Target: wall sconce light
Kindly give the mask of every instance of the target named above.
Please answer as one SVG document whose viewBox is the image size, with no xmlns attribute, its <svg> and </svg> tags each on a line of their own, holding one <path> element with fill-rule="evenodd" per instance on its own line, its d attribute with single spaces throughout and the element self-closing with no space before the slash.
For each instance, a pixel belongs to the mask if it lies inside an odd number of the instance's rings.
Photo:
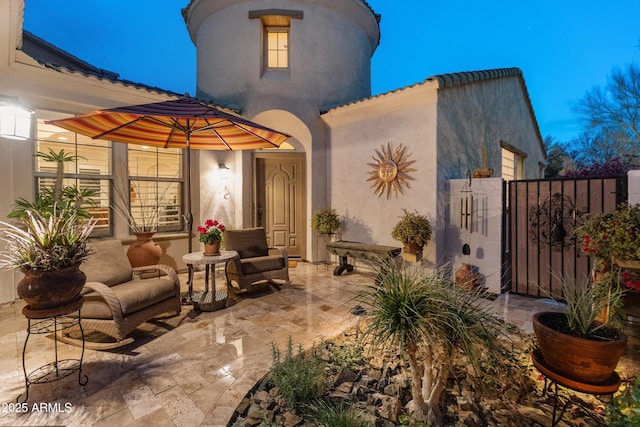
<svg viewBox="0 0 640 427">
<path fill-rule="evenodd" d="M 26 140 L 30 138 L 31 134 L 31 122 L 34 111 L 31 109 L 19 104 L 17 98 L 6 96 L 0 96 L 0 137 L 15 140 Z"/>
<path fill-rule="evenodd" d="M 223 163 L 219 163 L 219 172 L 220 180 L 223 181 L 227 181 L 229 180 L 230 168 Z M 230 191 L 228 187 L 225 182 L 224 188 L 222 191 L 222 195 L 225 200 L 228 200 L 230 197 Z"/>
<path fill-rule="evenodd" d="M 227 180 L 229 177 L 230 172 L 230 168 L 223 163 L 219 163 L 219 170 L 220 178 L 224 180 Z"/>
</svg>

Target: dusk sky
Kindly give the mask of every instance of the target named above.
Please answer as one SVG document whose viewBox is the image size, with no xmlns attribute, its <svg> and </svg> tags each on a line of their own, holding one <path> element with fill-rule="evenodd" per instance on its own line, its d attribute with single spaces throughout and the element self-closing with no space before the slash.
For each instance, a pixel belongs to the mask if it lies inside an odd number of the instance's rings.
<svg viewBox="0 0 640 427">
<path fill-rule="evenodd" d="M 543 138 L 550 135 L 561 142 L 576 137 L 582 127 L 569 108 L 591 88 L 604 85 L 613 68 L 640 62 L 640 0 L 499 0 L 488 2 L 465 0 L 454 2 L 428 2 L 421 0 L 367 0 L 375 12 L 381 14 L 381 42 L 372 60 L 372 95 L 378 94 L 416 83 L 436 74 L 510 67 L 522 69 Z M 180 12 L 189 0 L 111 0 L 107 1 L 65 0 L 26 0 L 24 29 L 96 66 L 119 73 L 121 78 L 181 93 L 195 94 L 195 50 Z"/>
</svg>

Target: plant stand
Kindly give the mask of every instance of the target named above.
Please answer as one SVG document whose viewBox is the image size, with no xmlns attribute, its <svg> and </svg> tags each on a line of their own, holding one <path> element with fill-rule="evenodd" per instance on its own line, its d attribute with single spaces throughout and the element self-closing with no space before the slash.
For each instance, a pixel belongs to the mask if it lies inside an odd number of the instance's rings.
<svg viewBox="0 0 640 427">
<path fill-rule="evenodd" d="M 574 401 L 567 399 L 562 403 L 558 392 L 560 386 L 582 393 L 594 395 L 607 395 L 611 396 L 617 391 L 620 386 L 622 381 L 618 374 L 614 372 L 610 379 L 600 384 L 592 384 L 582 383 L 565 377 L 551 370 L 546 364 L 539 349 L 535 349 L 532 353 L 532 361 L 536 369 L 541 373 L 544 378 L 544 383 L 543 394 L 551 396 L 554 402 L 551 427 L 556 426 L 562 418 L 567 408 Z"/>
<path fill-rule="evenodd" d="M 84 298 L 80 298 L 75 302 L 62 307 L 44 310 L 30 310 L 28 306 L 23 308 L 23 313 L 28 320 L 27 333 L 23 349 L 22 360 L 26 391 L 24 395 L 24 399 L 20 402 L 20 395 L 16 398 L 16 402 L 25 403 L 29 395 L 29 389 L 32 384 L 41 384 L 56 381 L 72 374 L 78 371 L 78 384 L 87 385 L 88 377 L 82 373 L 82 364 L 84 353 L 84 332 L 82 328 L 80 313 Z M 31 334 L 49 334 L 53 333 L 54 347 L 54 362 L 42 366 L 27 374 L 26 363 L 26 350 Z M 79 359 L 58 359 L 58 332 L 78 325 L 81 334 L 82 350 Z M 77 315 L 71 315 L 77 311 Z"/>
</svg>

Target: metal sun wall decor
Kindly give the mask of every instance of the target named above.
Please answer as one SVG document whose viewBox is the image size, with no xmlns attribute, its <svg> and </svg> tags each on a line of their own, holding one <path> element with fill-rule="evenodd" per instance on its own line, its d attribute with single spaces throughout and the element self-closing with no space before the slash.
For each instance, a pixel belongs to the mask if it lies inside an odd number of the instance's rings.
<svg viewBox="0 0 640 427">
<path fill-rule="evenodd" d="M 371 187 L 376 195 L 380 198 L 384 193 L 389 200 L 392 190 L 396 198 L 398 198 L 398 193 L 404 194 L 403 187 L 410 188 L 409 181 L 414 179 L 408 174 L 417 170 L 410 167 L 416 160 L 409 160 L 411 153 L 405 155 L 406 149 L 401 144 L 392 151 L 390 143 L 386 146 L 382 145 L 380 150 L 375 150 L 376 154 L 372 158 L 375 163 L 367 163 L 374 169 L 366 174 L 370 176 L 366 181 L 373 181 Z"/>
</svg>

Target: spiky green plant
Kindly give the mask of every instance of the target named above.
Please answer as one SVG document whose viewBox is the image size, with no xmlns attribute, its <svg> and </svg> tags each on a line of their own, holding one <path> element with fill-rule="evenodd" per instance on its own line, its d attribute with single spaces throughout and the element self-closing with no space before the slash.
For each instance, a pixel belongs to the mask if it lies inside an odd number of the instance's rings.
<svg viewBox="0 0 640 427">
<path fill-rule="evenodd" d="M 41 188 L 33 201 L 22 198 L 15 199 L 13 210 L 8 215 L 9 218 L 15 218 L 22 219 L 27 218 L 27 211 L 36 211 L 45 216 L 51 215 L 55 213 L 57 216 L 61 214 L 69 216 L 73 215 L 78 220 L 91 217 L 91 215 L 85 206 L 96 206 L 96 200 L 97 192 L 89 189 L 81 189 L 74 185 L 68 186 L 63 186 L 64 172 L 64 163 L 74 161 L 80 157 L 68 153 L 61 149 L 58 153 L 49 148 L 49 153 L 37 152 L 36 156 L 41 158 L 46 161 L 56 163 L 56 178 L 53 186 L 49 188 Z"/>
<path fill-rule="evenodd" d="M 321 360 L 312 350 L 307 358 L 301 344 L 298 345 L 297 352 L 294 353 L 293 339 L 289 336 L 286 350 L 283 356 L 277 345 L 272 342 L 272 357 L 273 365 L 270 373 L 272 382 L 279 390 L 284 399 L 287 406 L 293 409 L 298 409 L 322 396 L 327 386 L 322 381 L 323 368 Z"/>
<path fill-rule="evenodd" d="M 362 304 L 368 307 L 367 324 L 364 335 L 370 338 L 373 352 L 382 347 L 399 347 L 408 361 L 412 376 L 411 387 L 415 417 L 434 426 L 442 425 L 442 402 L 448 379 L 452 372 L 453 363 L 462 353 L 479 378 L 483 378 L 482 367 L 501 365 L 503 358 L 512 350 L 499 338 L 507 329 L 507 325 L 493 313 L 488 305 L 482 302 L 480 294 L 464 291 L 454 286 L 448 266 L 441 266 L 429 271 L 418 265 L 412 264 L 398 265 L 394 262 L 382 260 L 377 281 L 356 297 Z"/>
<path fill-rule="evenodd" d="M 306 414 L 305 419 L 309 421 L 313 425 L 327 427 L 367 427 L 369 424 L 365 421 L 359 419 L 357 413 L 346 404 L 334 405 L 323 400 L 319 400 L 312 403 L 306 407 Z"/>
<path fill-rule="evenodd" d="M 0 221 L 0 240 L 5 243 L 5 250 L 0 252 L 0 268 L 42 271 L 57 270 L 77 264 L 85 260 L 91 254 L 86 242 L 96 223 L 95 219 L 79 219 L 76 213 L 69 213 L 56 209 L 54 204 L 53 212 L 45 214 L 36 211 L 26 210 L 26 216 L 21 220 L 25 229 Z"/>
</svg>

